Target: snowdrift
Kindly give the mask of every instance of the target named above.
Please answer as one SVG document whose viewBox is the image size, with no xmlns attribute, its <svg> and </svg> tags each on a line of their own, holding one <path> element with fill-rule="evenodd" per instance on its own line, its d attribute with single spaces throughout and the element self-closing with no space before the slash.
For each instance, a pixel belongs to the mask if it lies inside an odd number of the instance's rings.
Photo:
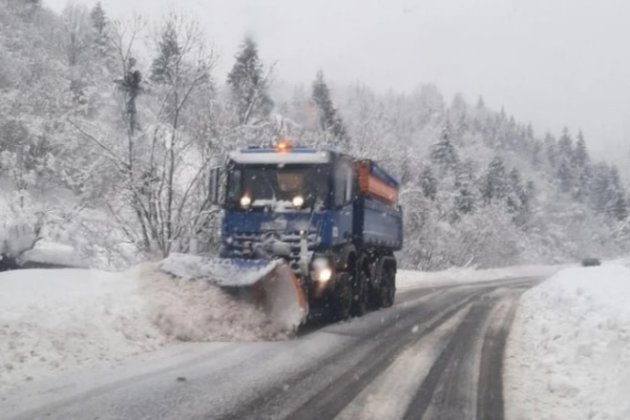
<svg viewBox="0 0 630 420">
<path fill-rule="evenodd" d="M 45 264 L 52 266 L 62 266 L 76 268 L 87 268 L 88 265 L 83 260 L 77 251 L 71 246 L 54 242 L 41 240 L 37 242 L 33 248 L 23 253 L 20 258 L 20 263 Z"/>
<path fill-rule="evenodd" d="M 405 270 L 400 269 L 397 271 L 396 284 L 398 290 L 402 290 L 419 287 L 437 287 L 447 285 L 453 285 L 491 281 L 495 280 L 525 278 L 526 277 L 548 277 L 556 273 L 562 267 L 551 265 L 525 265 L 509 267 L 486 269 L 477 269 L 473 267 L 462 268 L 458 267 L 440 271 L 428 272 Z"/>
<path fill-rule="evenodd" d="M 193 281 L 179 277 L 173 278 L 156 270 L 154 266 L 139 270 L 143 293 L 147 300 L 147 313 L 152 323 L 166 337 L 184 341 L 252 341 L 281 339 L 286 337 L 259 308 L 247 302 L 228 295 L 219 288 L 202 280 Z"/>
<path fill-rule="evenodd" d="M 504 376 L 507 419 L 630 419 L 630 400 L 627 396 L 630 386 L 630 269 L 620 265 L 606 265 L 593 268 L 575 268 L 563 270 L 547 281 L 525 293 L 522 297 L 507 344 Z"/>
<path fill-rule="evenodd" d="M 183 341 L 254 341 L 287 338 L 284 334 L 276 330 L 261 311 L 249 304 L 231 299 L 218 289 L 205 283 L 172 278 L 159 272 L 153 264 L 145 264 L 123 273 L 115 273 L 78 269 L 36 270 L 19 270 L 0 273 L 0 388 L 56 374 L 83 366 L 114 365 L 127 356 L 153 350 L 170 342 Z"/>
</svg>

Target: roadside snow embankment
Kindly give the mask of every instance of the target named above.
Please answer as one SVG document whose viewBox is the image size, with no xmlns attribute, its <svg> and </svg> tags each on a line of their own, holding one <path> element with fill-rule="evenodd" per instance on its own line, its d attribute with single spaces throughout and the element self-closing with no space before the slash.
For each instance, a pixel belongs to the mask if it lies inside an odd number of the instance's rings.
<svg viewBox="0 0 630 420">
<path fill-rule="evenodd" d="M 602 267 L 565 269 L 523 295 L 507 342 L 504 378 L 505 384 L 506 418 L 511 420 L 540 419 L 630 419 L 630 400 L 627 395 L 630 388 L 630 269 L 619 265 L 607 265 Z"/>
<path fill-rule="evenodd" d="M 48 241 L 38 241 L 33 248 L 25 252 L 19 259 L 23 262 L 27 262 L 45 264 L 49 264 L 55 266 L 63 266 L 77 268 L 85 268 L 87 265 L 78 254 L 76 250 L 72 246 Z"/>
<path fill-rule="evenodd" d="M 478 270 L 474 268 L 455 268 L 434 272 L 425 272 L 409 270 L 397 270 L 396 283 L 397 289 L 402 290 L 421 287 L 434 287 L 448 285 L 453 285 L 483 282 L 497 280 L 514 279 L 524 277 L 543 277 L 550 276 L 559 270 L 560 266 L 542 265 L 526 265 L 501 268 L 483 269 Z"/>
<path fill-rule="evenodd" d="M 278 339 L 284 337 L 274 329 L 263 313 L 251 305 L 230 298 L 217 288 L 202 282 L 171 278 L 157 271 L 153 265 L 146 264 L 124 273 L 115 273 L 78 269 L 38 270 L 19 270 L 0 273 L 0 388 L 40 379 L 80 367 L 114 365 L 127 356 L 153 350 L 172 341 L 218 341 Z"/>
</svg>

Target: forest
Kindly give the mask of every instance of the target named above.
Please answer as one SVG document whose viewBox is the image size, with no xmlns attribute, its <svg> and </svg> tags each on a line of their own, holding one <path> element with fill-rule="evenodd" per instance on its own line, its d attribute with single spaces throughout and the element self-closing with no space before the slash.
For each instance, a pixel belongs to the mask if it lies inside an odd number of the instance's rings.
<svg viewBox="0 0 630 420">
<path fill-rule="evenodd" d="M 491 110 L 480 97 L 469 103 L 461 94 L 446 99 L 435 85 L 420 84 L 411 92 L 377 92 L 365 85 L 340 86 L 326 79 L 326 68 L 294 87 L 276 79 L 274 57 L 261 57 L 256 39 L 244 37 L 226 78 L 216 75 L 217 54 L 198 23 L 185 12 L 171 12 L 155 23 L 136 15 L 112 20 L 99 2 L 92 9 L 79 3 L 68 5 L 60 15 L 49 10 L 40 1 L 0 0 L 0 256 L 13 260 L 40 241 L 72 245 L 92 267 L 122 269 L 142 260 L 162 258 L 172 252 L 216 252 L 221 209 L 212 204 L 208 193 L 208 170 L 223 163 L 229 151 L 243 146 L 268 145 L 285 136 L 301 145 L 331 148 L 378 161 L 401 181 L 400 203 L 404 210 L 405 246 L 398 257 L 405 268 L 428 270 L 467 266 L 490 267 L 519 264 L 571 262 L 588 256 L 613 257 L 630 251 L 630 195 L 615 165 L 593 160 L 578 126 L 538 137 L 530 124 L 520 122 L 503 109 Z"/>
</svg>

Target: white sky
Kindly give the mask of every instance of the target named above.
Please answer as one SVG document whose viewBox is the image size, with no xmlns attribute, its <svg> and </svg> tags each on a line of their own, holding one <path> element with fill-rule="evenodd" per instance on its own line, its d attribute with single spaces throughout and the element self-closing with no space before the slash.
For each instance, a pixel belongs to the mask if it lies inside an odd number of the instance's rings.
<svg viewBox="0 0 630 420">
<path fill-rule="evenodd" d="M 338 83 L 363 82 L 380 91 L 392 88 L 399 91 L 410 90 L 423 83 L 435 83 L 449 101 L 454 93 L 461 92 L 472 103 L 482 94 L 487 105 L 498 110 L 502 106 L 519 121 L 532 122 L 539 135 L 548 130 L 558 134 L 565 124 L 574 132 L 582 128 L 591 149 L 599 155 L 630 161 L 630 0 L 265 0 L 101 0 L 107 14 L 116 18 L 134 11 L 155 19 L 173 8 L 189 10 L 197 17 L 221 56 L 216 77 L 223 79 L 232 62 L 234 53 L 245 34 L 252 34 L 259 44 L 262 57 L 268 63 L 277 60 L 276 79 L 309 84 L 319 68 L 323 69 L 328 79 Z M 58 12 L 66 4 L 66 0 L 43 0 Z M 94 0 L 83 0 L 88 5 L 94 4 Z"/>
</svg>

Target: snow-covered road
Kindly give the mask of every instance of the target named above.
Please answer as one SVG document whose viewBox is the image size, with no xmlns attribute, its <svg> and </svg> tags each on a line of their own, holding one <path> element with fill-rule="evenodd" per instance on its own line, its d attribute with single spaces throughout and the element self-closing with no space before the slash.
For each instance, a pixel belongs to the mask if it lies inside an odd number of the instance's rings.
<svg viewBox="0 0 630 420">
<path fill-rule="evenodd" d="M 314 418 L 366 419 L 407 418 L 503 418 L 502 377 L 503 349 L 507 332 L 518 298 L 522 292 L 537 283 L 541 278 L 520 278 L 479 283 L 402 290 L 394 307 L 374 312 L 352 321 L 308 329 L 295 339 L 285 341 L 190 343 L 168 346 L 158 351 L 130 357 L 113 371 L 109 368 L 99 372 L 92 369 L 61 379 L 16 388 L 2 396 L 3 418 L 49 418 L 53 419 L 186 418 Z"/>
</svg>

